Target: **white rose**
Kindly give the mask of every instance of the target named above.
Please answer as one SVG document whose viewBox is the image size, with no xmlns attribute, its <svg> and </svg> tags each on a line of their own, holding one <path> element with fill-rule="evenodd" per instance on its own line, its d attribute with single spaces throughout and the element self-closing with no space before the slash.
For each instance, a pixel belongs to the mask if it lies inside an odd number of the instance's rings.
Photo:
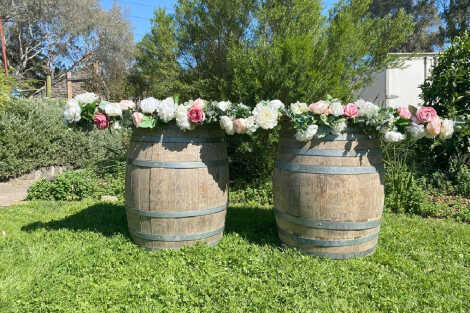
<svg viewBox="0 0 470 313">
<path fill-rule="evenodd" d="M 160 102 L 160 104 L 157 109 L 158 115 L 165 123 L 167 123 L 175 118 L 176 114 L 177 105 L 172 97 L 169 97 L 164 100 Z"/>
<path fill-rule="evenodd" d="M 253 116 L 251 116 L 247 118 L 246 117 L 245 121 L 247 129 L 246 133 L 250 135 L 254 134 L 258 128 L 258 125 L 256 124 L 255 117 Z"/>
<path fill-rule="evenodd" d="M 304 142 L 312 140 L 315 135 L 317 134 L 318 130 L 318 125 L 310 125 L 305 131 L 301 132 L 297 132 L 295 138 L 299 141 Z"/>
<path fill-rule="evenodd" d="M 425 129 L 424 125 L 419 124 L 415 123 L 411 123 L 410 125 L 405 128 L 412 138 L 417 140 L 423 138 L 425 135 Z"/>
<path fill-rule="evenodd" d="M 142 100 L 139 105 L 140 109 L 143 113 L 151 114 L 155 112 L 158 108 L 160 105 L 160 101 L 152 97 L 150 97 Z"/>
<path fill-rule="evenodd" d="M 346 120 L 342 119 L 341 119 L 337 121 L 337 122 L 333 124 L 332 130 L 333 134 L 339 135 L 340 134 L 344 132 L 347 128 L 347 124 Z"/>
<path fill-rule="evenodd" d="M 89 104 L 94 102 L 98 100 L 99 97 L 96 94 L 92 93 L 84 93 L 77 95 L 73 98 L 81 104 Z"/>
<path fill-rule="evenodd" d="M 224 112 L 226 112 L 231 106 L 231 102 L 229 101 L 221 101 L 223 102 L 218 102 L 216 106 L 217 106 L 217 108 Z"/>
<path fill-rule="evenodd" d="M 230 117 L 226 116 L 222 116 L 221 118 L 220 116 L 220 125 L 223 130 L 229 135 L 234 135 L 235 131 L 233 121 Z"/>
<path fill-rule="evenodd" d="M 274 109 L 278 111 L 281 109 L 285 108 L 285 105 L 279 100 L 273 100 L 269 102 L 268 105 L 269 106 Z"/>
<path fill-rule="evenodd" d="M 443 119 L 442 122 L 441 127 L 440 138 L 442 139 L 446 139 L 451 138 L 454 132 L 454 122 L 451 120 L 447 119 Z"/>
<path fill-rule="evenodd" d="M 406 138 L 405 134 L 395 131 L 387 131 L 384 136 L 385 142 L 390 143 L 398 142 L 402 141 Z"/>
<path fill-rule="evenodd" d="M 67 101 L 64 112 L 64 118 L 66 122 L 70 123 L 75 122 L 79 122 L 81 119 L 81 109 L 79 104 L 77 100 L 73 99 L 71 99 Z"/>
<path fill-rule="evenodd" d="M 121 100 L 119 104 L 122 111 L 125 111 L 131 109 L 135 109 L 136 106 L 134 102 L 130 100 Z"/>
<path fill-rule="evenodd" d="M 121 108 L 119 103 L 114 103 L 106 102 L 104 106 L 103 107 L 104 112 L 105 110 L 105 114 L 111 117 L 116 116 L 122 116 L 122 113 Z"/>
<path fill-rule="evenodd" d="M 378 106 L 371 102 L 366 101 L 362 99 L 360 99 L 355 102 L 355 104 L 358 108 L 358 115 L 359 117 L 363 117 L 372 118 L 378 115 L 380 109 Z"/>
<path fill-rule="evenodd" d="M 302 114 L 308 111 L 308 107 L 306 103 L 303 103 L 297 102 L 290 105 L 290 107 L 291 111 L 295 114 Z"/>
<path fill-rule="evenodd" d="M 194 126 L 190 121 L 187 116 L 188 111 L 190 107 L 188 106 L 181 105 L 177 107 L 175 117 L 176 115 L 176 123 L 179 128 L 184 131 L 186 130 L 190 130 L 194 128 Z"/>
<path fill-rule="evenodd" d="M 269 105 L 265 105 L 265 102 L 260 102 L 262 103 L 258 103 L 253 111 L 253 115 L 255 118 L 256 124 L 260 126 L 262 128 L 266 130 L 271 129 L 277 126 L 279 114 L 277 109 Z"/>
<path fill-rule="evenodd" d="M 341 102 L 336 101 L 332 103 L 331 103 L 329 107 L 329 114 L 330 114 L 337 117 L 342 116 L 344 113 L 344 109 L 341 103 Z"/>
</svg>

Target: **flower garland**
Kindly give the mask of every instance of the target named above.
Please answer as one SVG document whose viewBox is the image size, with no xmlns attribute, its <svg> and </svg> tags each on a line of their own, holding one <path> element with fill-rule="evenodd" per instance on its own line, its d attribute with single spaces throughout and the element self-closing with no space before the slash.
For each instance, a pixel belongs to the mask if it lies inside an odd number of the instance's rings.
<svg viewBox="0 0 470 313">
<path fill-rule="evenodd" d="M 252 135 L 260 128 L 266 130 L 274 129 L 282 116 L 290 121 L 296 132 L 295 136 L 298 141 L 305 142 L 316 138 L 320 139 L 328 135 L 338 135 L 352 128 L 368 134 L 380 134 L 386 142 L 399 142 L 409 138 L 417 140 L 425 137 L 447 139 L 453 135 L 455 122 L 448 119 L 441 119 L 432 107 L 399 106 L 395 108 L 381 108 L 373 103 L 361 99 L 343 106 L 340 100 L 330 97 L 309 105 L 301 102 L 292 103 L 288 108 L 279 100 L 259 102 L 253 110 L 243 104 L 235 104 L 228 101 L 217 102 L 198 99 L 179 104 L 177 97 L 170 97 L 163 100 L 158 100 L 152 97 L 144 99 L 137 106 L 133 101 L 123 100 L 118 103 L 102 101 L 94 93 L 83 93 L 67 102 L 64 113 L 64 120 L 70 124 L 83 122 L 96 124 L 97 129 L 120 128 L 120 121 L 124 119 L 123 115 L 126 111 L 136 128 L 152 128 L 174 121 L 181 130 L 186 131 L 206 125 L 218 125 L 227 135 L 242 134 Z"/>
</svg>

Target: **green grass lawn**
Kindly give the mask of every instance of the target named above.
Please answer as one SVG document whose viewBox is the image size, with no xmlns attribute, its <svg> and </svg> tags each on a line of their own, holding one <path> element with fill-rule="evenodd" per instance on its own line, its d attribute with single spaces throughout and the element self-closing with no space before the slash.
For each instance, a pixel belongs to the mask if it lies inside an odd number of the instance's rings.
<svg viewBox="0 0 470 313">
<path fill-rule="evenodd" d="M 109 204 L 83 201 L 75 203 L 35 202 L 0 210 L 0 312 L 273 312 L 470 312 L 470 225 L 447 220 L 435 220 L 403 215 L 385 214 L 377 251 L 372 257 L 339 261 L 304 256 L 293 250 L 282 249 L 278 240 L 272 211 L 267 208 L 238 205 L 229 209 L 225 238 L 215 247 L 200 246 L 176 251 L 150 252 L 134 245 L 129 238 L 123 206 L 119 204 Z"/>
</svg>

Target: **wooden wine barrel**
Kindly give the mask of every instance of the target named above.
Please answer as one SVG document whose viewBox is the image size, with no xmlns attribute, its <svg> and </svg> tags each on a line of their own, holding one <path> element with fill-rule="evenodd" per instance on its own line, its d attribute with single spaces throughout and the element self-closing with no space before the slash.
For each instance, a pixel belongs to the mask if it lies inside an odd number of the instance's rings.
<svg viewBox="0 0 470 313">
<path fill-rule="evenodd" d="M 328 137 L 305 143 L 297 142 L 292 131 L 285 130 L 281 136 L 276 164 L 273 178 L 275 213 L 280 240 L 287 246 L 298 248 L 302 253 L 336 259 L 343 259 L 369 255 L 374 252 L 378 238 L 384 200 L 383 173 L 383 161 L 377 143 L 366 136 L 351 133 Z"/>
<path fill-rule="evenodd" d="M 205 129 L 183 132 L 173 125 L 169 125 L 160 130 L 136 129 L 133 134 L 128 154 L 128 163 L 126 181 L 126 208 L 130 235 L 137 244 L 152 250 L 165 249 L 177 249 L 183 246 L 191 246 L 203 241 L 209 245 L 216 245 L 223 236 L 228 198 L 228 171 L 227 156 L 224 133 L 219 130 Z"/>
</svg>

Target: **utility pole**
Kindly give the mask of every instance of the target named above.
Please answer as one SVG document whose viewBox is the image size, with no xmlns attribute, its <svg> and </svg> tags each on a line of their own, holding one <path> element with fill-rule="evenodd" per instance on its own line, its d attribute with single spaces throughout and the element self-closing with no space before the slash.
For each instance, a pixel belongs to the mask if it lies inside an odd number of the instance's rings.
<svg viewBox="0 0 470 313">
<path fill-rule="evenodd" d="M 2 47 L 2 51 L 3 61 L 4 65 L 5 75 L 8 76 L 8 66 L 6 52 L 6 46 L 5 39 L 2 26 L 3 20 L 1 16 L 0 19 L 0 34 Z"/>
</svg>

